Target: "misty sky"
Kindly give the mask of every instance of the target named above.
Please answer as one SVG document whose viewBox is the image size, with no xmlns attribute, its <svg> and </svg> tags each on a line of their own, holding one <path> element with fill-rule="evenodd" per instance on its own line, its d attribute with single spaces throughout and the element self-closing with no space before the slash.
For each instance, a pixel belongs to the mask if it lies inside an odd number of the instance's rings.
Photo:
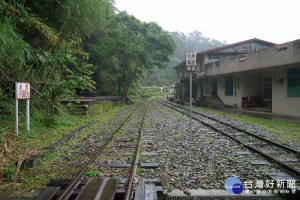
<svg viewBox="0 0 300 200">
<path fill-rule="evenodd" d="M 196 30 L 202 32 L 205 37 L 208 37 L 229 43 L 232 43 L 253 38 L 257 38 L 277 43 L 283 43 L 294 40 L 300 39 L 300 0 L 210 0 L 123 0 L 116 0 L 115 6 L 121 11 L 126 10 L 128 14 L 133 15 L 142 21 L 148 22 L 152 21 L 156 22 L 164 29 L 170 31 L 175 31 L 187 33 Z"/>
</svg>

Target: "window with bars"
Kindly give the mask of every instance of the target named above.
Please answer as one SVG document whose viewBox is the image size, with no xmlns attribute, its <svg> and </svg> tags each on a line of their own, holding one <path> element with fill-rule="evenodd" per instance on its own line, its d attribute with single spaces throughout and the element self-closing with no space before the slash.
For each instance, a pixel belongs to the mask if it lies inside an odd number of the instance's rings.
<svg viewBox="0 0 300 200">
<path fill-rule="evenodd" d="M 225 96 L 233 96 L 233 76 L 228 76 L 226 77 L 225 78 Z"/>
<path fill-rule="evenodd" d="M 300 68 L 294 68 L 292 69 L 288 69 L 288 92 L 287 96 L 290 97 L 300 97 Z"/>
</svg>

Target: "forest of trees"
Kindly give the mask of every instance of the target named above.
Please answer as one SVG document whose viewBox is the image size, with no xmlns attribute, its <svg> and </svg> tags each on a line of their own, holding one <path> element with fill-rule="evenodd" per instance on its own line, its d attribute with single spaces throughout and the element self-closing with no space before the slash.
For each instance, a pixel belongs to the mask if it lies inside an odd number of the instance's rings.
<svg viewBox="0 0 300 200">
<path fill-rule="evenodd" d="M 59 99 L 76 96 L 76 89 L 86 89 L 95 91 L 99 95 L 127 95 L 133 87 L 138 88 L 144 86 L 146 71 L 148 74 L 148 86 L 166 86 L 175 82 L 175 72 L 171 69 L 183 60 L 186 51 L 200 51 L 225 44 L 202 36 L 201 32 L 194 32 L 187 34 L 165 31 L 155 22 L 145 23 L 122 11 L 118 11 L 114 4 L 114 0 L 5 0 L 0 0 L 0 118 L 14 115 L 14 82 L 31 82 L 32 92 L 31 104 L 45 112 L 46 117 L 54 113 L 53 104 L 57 103 Z"/>
<path fill-rule="evenodd" d="M 176 32 L 169 32 L 176 44 L 177 48 L 174 55 L 170 57 L 170 61 L 168 65 L 167 69 L 162 69 L 154 68 L 150 73 L 148 80 L 148 86 L 155 86 L 153 85 L 159 86 L 170 85 L 175 83 L 175 72 L 172 68 L 178 64 L 184 61 L 186 52 L 198 52 L 225 45 L 225 41 L 221 42 L 217 40 L 211 39 L 203 36 L 201 32 L 195 31 L 187 34 Z"/>
<path fill-rule="evenodd" d="M 151 71 L 155 67 L 166 68 L 171 56 L 175 51 L 176 45 L 172 37 L 155 22 L 148 23 L 142 22 L 134 17 L 116 9 L 113 0 L 17 0 L 0 0 L 0 116 L 9 116 L 14 114 L 13 106 L 14 102 L 14 82 L 30 82 L 32 87 L 32 104 L 42 110 L 51 111 L 51 104 L 56 103 L 59 99 L 74 96 L 76 88 L 86 89 L 96 91 L 98 95 L 127 95 L 129 89 L 143 77 L 145 70 Z M 41 103 L 46 100 L 53 103 Z"/>
</svg>

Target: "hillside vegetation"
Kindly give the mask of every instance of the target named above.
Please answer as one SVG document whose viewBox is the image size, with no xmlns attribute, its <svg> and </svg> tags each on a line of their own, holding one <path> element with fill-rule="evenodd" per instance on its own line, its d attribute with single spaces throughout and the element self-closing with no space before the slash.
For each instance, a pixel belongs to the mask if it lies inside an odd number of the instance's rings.
<svg viewBox="0 0 300 200">
<path fill-rule="evenodd" d="M 30 82 L 32 87 L 31 104 L 33 110 L 38 109 L 41 114 L 43 122 L 50 123 L 55 113 L 54 105 L 59 107 L 58 99 L 76 96 L 75 89 L 84 89 L 96 91 L 98 95 L 127 95 L 129 90 L 142 76 L 146 69 L 150 71 L 155 67 L 166 68 L 171 56 L 177 47 L 171 36 L 156 23 L 145 23 L 126 13 L 117 10 L 114 6 L 114 0 L 90 0 L 86 1 L 76 0 L 10 0 L 6 1 L 0 0 L 0 7 L 0 118 L 4 125 L 4 129 L 10 126 L 9 122 L 13 121 L 14 109 L 14 82 Z M 20 105 L 21 113 L 23 107 Z"/>
<path fill-rule="evenodd" d="M 198 52 L 206 50 L 225 45 L 225 41 L 221 42 L 217 40 L 206 37 L 204 37 L 202 33 L 198 31 L 192 32 L 187 34 L 179 32 L 169 32 L 176 44 L 177 48 L 174 54 L 170 57 L 170 61 L 166 69 L 160 69 L 156 67 L 153 70 L 149 71 L 148 86 L 159 86 L 170 85 L 175 83 L 175 70 L 172 68 L 185 60 L 185 52 Z M 143 85 L 146 83 L 142 83 Z"/>
</svg>

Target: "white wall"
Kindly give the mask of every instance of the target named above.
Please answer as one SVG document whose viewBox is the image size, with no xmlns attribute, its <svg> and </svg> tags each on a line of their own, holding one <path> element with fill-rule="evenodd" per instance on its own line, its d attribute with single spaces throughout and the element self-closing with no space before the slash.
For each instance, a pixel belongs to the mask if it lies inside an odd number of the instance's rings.
<svg viewBox="0 0 300 200">
<path fill-rule="evenodd" d="M 233 73 L 238 73 L 246 71 L 251 71 L 256 70 L 276 67 L 289 65 L 297 63 L 300 64 L 300 40 L 294 41 L 278 45 L 269 48 L 254 52 L 237 55 L 237 56 L 225 59 L 212 63 L 205 65 L 205 71 L 207 76 L 214 76 Z M 247 60 L 240 60 L 240 58 L 244 58 Z"/>
<path fill-rule="evenodd" d="M 262 95 L 263 93 L 263 74 L 256 73 L 256 74 L 241 73 L 237 73 L 233 75 L 233 96 L 225 96 L 225 76 L 219 76 L 218 79 L 218 96 L 220 97 L 224 104 L 228 105 L 233 106 L 236 104 L 238 109 L 241 109 L 241 105 L 242 97 L 248 97 L 249 101 L 250 100 L 250 96 L 255 95 Z"/>
<path fill-rule="evenodd" d="M 272 93 L 273 97 L 272 108 L 272 112 L 278 114 L 292 115 L 296 116 L 300 116 L 300 97 L 288 97 L 287 94 L 287 80 L 288 82 L 287 75 L 287 69 L 292 67 L 283 67 L 279 68 L 275 68 L 275 72 L 272 74 L 274 74 L 272 78 Z M 279 83 L 279 78 L 283 78 L 283 83 Z"/>
<path fill-rule="evenodd" d="M 223 102 L 225 105 L 234 106 L 235 103 L 237 106 L 237 108 L 241 108 L 241 97 L 240 93 L 241 87 L 238 88 L 238 82 L 235 78 L 236 75 L 233 75 L 233 96 L 225 96 L 225 76 L 220 76 L 218 77 L 217 88 L 217 93 L 219 97 Z"/>
<path fill-rule="evenodd" d="M 300 97 L 287 97 L 287 69 L 292 67 L 282 66 L 284 67 L 277 67 L 267 72 L 263 71 L 258 72 L 261 74 L 255 74 L 237 73 L 233 75 L 234 86 L 233 91 L 233 96 L 225 96 L 225 76 L 218 76 L 218 96 L 220 97 L 224 104 L 232 106 L 236 104 L 238 109 L 241 109 L 241 97 L 248 96 L 249 100 L 251 95 L 263 95 L 263 77 L 272 77 L 272 112 L 276 114 L 300 116 Z M 283 79 L 283 83 L 278 82 L 281 79 Z M 238 78 L 235 79 L 234 77 L 239 77 L 239 85 L 238 82 Z M 235 89 L 235 83 L 236 85 L 236 92 Z"/>
</svg>

